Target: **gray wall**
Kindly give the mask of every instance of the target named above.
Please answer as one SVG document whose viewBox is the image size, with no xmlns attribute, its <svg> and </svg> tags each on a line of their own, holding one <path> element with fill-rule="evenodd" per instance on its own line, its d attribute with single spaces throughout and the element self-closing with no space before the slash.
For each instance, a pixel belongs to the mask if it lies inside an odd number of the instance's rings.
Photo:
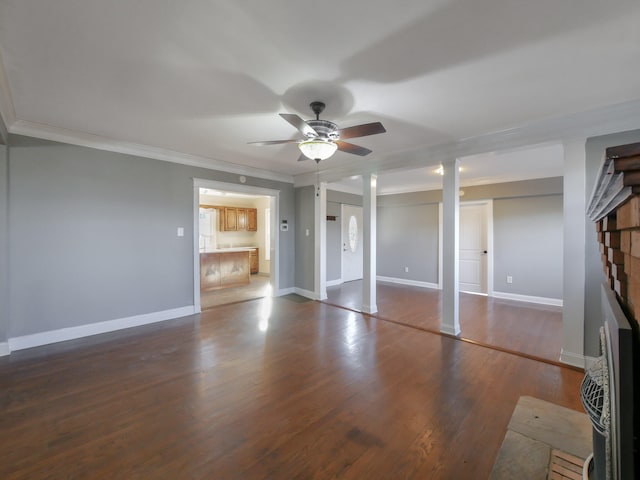
<svg viewBox="0 0 640 480">
<path fill-rule="evenodd" d="M 308 291 L 314 291 L 315 247 L 315 186 L 306 186 L 295 189 L 295 286 Z M 310 232 L 306 236 L 306 230 Z"/>
<path fill-rule="evenodd" d="M 348 193 L 327 190 L 327 215 L 337 216 L 335 221 L 327 221 L 326 233 L 327 235 L 327 281 L 336 280 L 341 279 L 341 254 L 342 250 L 341 245 L 341 205 L 345 204 L 358 206 L 362 206 L 362 196 Z"/>
<path fill-rule="evenodd" d="M 9 303 L 8 266 L 8 151 L 6 145 L 0 145 L 0 343 L 6 342 L 8 338 L 8 318 L 9 312 L 8 307 Z"/>
<path fill-rule="evenodd" d="M 562 299 L 562 177 L 549 178 L 462 188 L 464 195 L 461 202 L 494 198 L 494 291 Z M 438 204 L 443 196 L 441 190 L 378 196 L 378 275 L 434 283 L 438 281 Z M 540 257 L 542 244 L 546 247 L 544 261 L 524 254 L 525 250 Z M 554 279 L 548 282 L 545 276 L 546 268 L 551 268 Z M 506 280 L 507 270 L 514 278 L 514 283 L 507 287 Z M 404 266 L 409 266 L 409 273 L 404 272 Z"/>
<path fill-rule="evenodd" d="M 395 206 L 378 206 L 377 213 L 377 275 L 438 284 L 438 258 L 439 216 L 437 203 L 425 204 L 420 203 L 415 205 Z M 409 272 L 405 272 L 405 267 L 409 267 Z"/>
<path fill-rule="evenodd" d="M 603 271 L 594 223 L 587 218 L 585 229 L 585 321 L 584 354 L 590 356 L 599 356 L 599 330 L 601 323 L 600 285 L 605 279 Z M 606 148 L 614 146 L 640 142 L 640 130 L 615 134 L 589 138 L 586 143 L 586 200 L 588 205 L 599 168 Z"/>
<path fill-rule="evenodd" d="M 494 227 L 494 290 L 500 292 L 561 299 L 562 295 L 563 261 L 562 243 L 563 221 L 563 195 L 548 195 L 544 196 L 497 199 L 493 201 Z M 506 284 L 506 275 L 512 275 L 513 284 Z"/>
<path fill-rule="evenodd" d="M 9 150 L 9 201 L 10 315 L 9 336 L 13 337 L 193 305 L 193 177 L 237 184 L 237 175 L 132 156 L 23 137 L 11 136 Z M 283 232 L 280 243 L 280 288 L 293 287 L 294 237 Z M 280 218 L 293 219 L 293 185 L 247 177 L 247 184 L 280 190 Z M 176 237 L 176 227 L 185 227 L 185 237 Z"/>
</svg>

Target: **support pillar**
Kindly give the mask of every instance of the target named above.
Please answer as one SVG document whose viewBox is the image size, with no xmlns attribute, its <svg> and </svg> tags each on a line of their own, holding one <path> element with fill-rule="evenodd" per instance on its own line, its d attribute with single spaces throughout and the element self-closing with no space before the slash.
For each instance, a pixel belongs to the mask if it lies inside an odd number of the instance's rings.
<svg viewBox="0 0 640 480">
<path fill-rule="evenodd" d="M 582 139 L 564 142 L 563 209 L 563 301 L 562 324 L 563 344 L 560 357 L 561 362 L 584 368 L 585 269 L 586 181 L 586 141 Z"/>
<path fill-rule="evenodd" d="M 459 321 L 459 159 L 454 159 L 443 162 L 443 263 L 442 267 L 443 277 L 442 307 L 441 324 L 440 330 L 444 333 L 454 335 L 459 335 L 461 331 Z"/>
<path fill-rule="evenodd" d="M 314 200 L 315 210 L 315 239 L 314 243 L 315 247 L 314 266 L 314 291 L 315 297 L 319 300 L 323 300 L 327 299 L 326 281 L 326 209 L 327 202 L 326 187 L 326 182 L 320 182 L 315 188 L 315 196 Z"/>
<path fill-rule="evenodd" d="M 377 313 L 376 281 L 377 273 L 376 263 L 377 245 L 376 241 L 377 231 L 377 175 L 365 174 L 363 178 L 363 278 L 362 311 L 366 313 Z"/>
</svg>

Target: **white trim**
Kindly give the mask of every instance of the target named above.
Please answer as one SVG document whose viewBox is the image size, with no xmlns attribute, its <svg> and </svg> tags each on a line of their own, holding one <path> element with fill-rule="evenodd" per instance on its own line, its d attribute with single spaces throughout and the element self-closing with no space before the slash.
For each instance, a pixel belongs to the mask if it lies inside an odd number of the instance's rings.
<svg viewBox="0 0 640 480">
<path fill-rule="evenodd" d="M 568 352 L 562 348 L 559 360 L 561 362 L 573 366 L 581 368 L 585 368 L 586 360 L 585 356 L 576 353 Z"/>
<path fill-rule="evenodd" d="M 5 69 L 1 51 L 0 52 L 0 137 L 5 141 L 3 142 L 8 143 L 8 133 L 16 120 L 15 111 L 11 93 Z"/>
<path fill-rule="evenodd" d="M 494 274 L 494 260 L 493 249 L 494 245 L 493 218 L 493 199 L 484 199 L 478 200 L 460 202 L 460 209 L 466 206 L 470 206 L 475 205 L 484 206 L 485 212 L 485 238 L 487 250 L 486 267 L 486 278 L 482 280 L 486 281 L 486 292 L 472 292 L 461 290 L 461 292 L 468 293 L 478 293 L 483 295 L 492 296 L 493 292 Z"/>
<path fill-rule="evenodd" d="M 291 288 L 282 289 L 278 290 L 275 294 L 276 295 L 273 296 L 278 297 L 290 294 L 296 294 L 295 287 L 289 287 Z"/>
<path fill-rule="evenodd" d="M 8 128 L 11 133 L 23 135 L 75 145 L 159 160 L 241 175 L 289 183 L 293 183 L 293 176 L 214 159 L 131 142 L 116 140 L 89 133 L 65 129 L 49 125 L 21 120 L 17 120 Z"/>
<path fill-rule="evenodd" d="M 424 288 L 437 289 L 442 289 L 438 284 L 429 282 L 419 281 L 393 277 L 381 276 L 379 275 L 375 278 L 379 281 L 382 281 L 390 283 L 406 285 L 415 286 Z"/>
<path fill-rule="evenodd" d="M 488 250 L 487 257 L 487 295 L 492 297 L 494 288 L 494 232 L 493 203 L 493 199 L 486 199 L 486 221 L 487 249 Z"/>
<path fill-rule="evenodd" d="M 0 345 L 0 357 L 3 356 L 5 356 L 10 354 L 10 347 L 8 342 L 1 342 Z"/>
<path fill-rule="evenodd" d="M 316 186 L 314 190 L 314 287 L 317 299 L 324 300 L 327 298 L 326 285 L 327 251 L 326 244 L 326 231 L 327 191 L 326 189 L 327 185 L 323 182 Z"/>
<path fill-rule="evenodd" d="M 456 330 L 454 326 L 446 325 L 447 324 L 442 324 L 440 329 L 440 333 L 441 332 L 445 334 L 456 336 L 460 335 L 461 331 L 459 328 Z"/>
<path fill-rule="evenodd" d="M 500 299 L 504 299 L 518 301 L 531 303 L 548 305 L 562 307 L 563 305 L 563 299 L 533 296 L 503 292 L 494 291 L 492 297 Z"/>
<path fill-rule="evenodd" d="M 584 355 L 585 365 L 585 370 L 589 369 L 590 368 L 595 364 L 599 357 L 585 356 Z"/>
<path fill-rule="evenodd" d="M 193 254 L 193 266 L 194 282 L 193 297 L 195 312 L 200 313 L 201 311 L 201 302 L 200 279 L 200 263 L 199 240 L 199 228 L 200 224 L 199 215 L 199 186 L 195 185 L 199 182 L 194 178 L 193 199 L 194 204 L 193 213 L 193 251 L 198 253 Z"/>
<path fill-rule="evenodd" d="M 327 281 L 326 284 L 327 287 L 336 286 L 340 285 L 344 283 L 342 279 L 340 277 L 339 279 L 331 280 Z"/>
<path fill-rule="evenodd" d="M 167 310 L 139 315 L 78 326 L 74 327 L 70 327 L 11 338 L 9 340 L 9 345 L 10 351 L 20 350 L 75 339 L 155 323 L 191 315 L 195 313 L 194 306 L 186 306 Z"/>
<path fill-rule="evenodd" d="M 312 300 L 318 300 L 318 296 L 315 292 L 304 289 L 298 287 L 294 287 L 294 293 Z"/>
<path fill-rule="evenodd" d="M 437 288 L 442 290 L 443 280 L 443 203 L 439 201 L 438 206 L 438 281 Z"/>
<path fill-rule="evenodd" d="M 362 313 L 370 314 L 374 314 L 378 312 L 377 305 L 367 305 L 363 304 L 362 307 Z"/>
<path fill-rule="evenodd" d="M 362 186 L 357 186 L 343 185 L 339 183 L 331 183 L 327 185 L 327 190 L 357 195 L 362 196 Z"/>
</svg>

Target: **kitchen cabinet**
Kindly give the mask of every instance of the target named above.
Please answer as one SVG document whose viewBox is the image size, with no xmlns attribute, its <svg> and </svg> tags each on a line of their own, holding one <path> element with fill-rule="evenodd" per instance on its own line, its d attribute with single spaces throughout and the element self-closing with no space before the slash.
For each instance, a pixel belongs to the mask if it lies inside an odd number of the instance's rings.
<svg viewBox="0 0 640 480">
<path fill-rule="evenodd" d="M 247 229 L 247 209 L 245 208 L 237 208 L 237 230 L 240 231 L 246 231 Z"/>
<path fill-rule="evenodd" d="M 234 231 L 238 230 L 238 221 L 237 208 L 233 207 L 224 207 L 223 212 L 221 224 L 221 230 L 228 231 Z"/>
<path fill-rule="evenodd" d="M 250 231 L 257 231 L 257 209 L 253 208 L 249 208 L 248 210 L 247 208 L 247 230 Z"/>
<path fill-rule="evenodd" d="M 255 274 L 259 273 L 259 250 L 260 249 L 256 248 L 255 249 L 251 249 L 249 252 L 249 256 L 250 272 L 251 274 Z"/>
<path fill-rule="evenodd" d="M 223 215 L 221 216 L 220 227 L 220 231 L 257 231 L 257 209 L 253 208 L 231 207 L 222 207 Z"/>
<path fill-rule="evenodd" d="M 249 284 L 250 282 L 250 253 L 247 249 L 242 251 L 217 252 L 203 253 L 200 254 L 200 289 L 204 291 Z"/>
</svg>

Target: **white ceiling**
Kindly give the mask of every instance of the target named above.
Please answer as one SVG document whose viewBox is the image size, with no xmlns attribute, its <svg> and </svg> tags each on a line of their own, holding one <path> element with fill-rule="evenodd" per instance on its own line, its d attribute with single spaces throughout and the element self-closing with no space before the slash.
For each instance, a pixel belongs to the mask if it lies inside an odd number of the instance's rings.
<svg viewBox="0 0 640 480">
<path fill-rule="evenodd" d="M 381 120 L 388 133 L 350 140 L 375 151 L 364 159 L 340 152 L 322 163 L 322 171 L 375 168 L 380 170 L 416 168 L 414 152 L 565 116 L 640 100 L 640 3 L 636 0 L 398 0 L 309 1 L 203 0 L 0 0 L 0 53 L 7 82 L 0 107 L 10 131 L 81 143 L 89 137 L 103 149 L 144 148 L 160 158 L 188 158 L 213 168 L 226 165 L 257 168 L 287 177 L 310 175 L 316 168 L 314 162 L 299 162 L 295 145 L 255 147 L 249 141 L 298 138 L 296 130 L 277 115 L 286 111 L 310 118 L 309 102 L 320 99 L 328 105 L 322 116 L 343 127 Z M 542 159 L 520 152 L 510 160 L 491 154 L 484 160 L 500 158 L 510 166 L 509 179 L 529 175 Z M 484 182 L 501 181 L 490 168 L 473 170 L 478 158 L 462 173 L 464 182 Z"/>
</svg>

